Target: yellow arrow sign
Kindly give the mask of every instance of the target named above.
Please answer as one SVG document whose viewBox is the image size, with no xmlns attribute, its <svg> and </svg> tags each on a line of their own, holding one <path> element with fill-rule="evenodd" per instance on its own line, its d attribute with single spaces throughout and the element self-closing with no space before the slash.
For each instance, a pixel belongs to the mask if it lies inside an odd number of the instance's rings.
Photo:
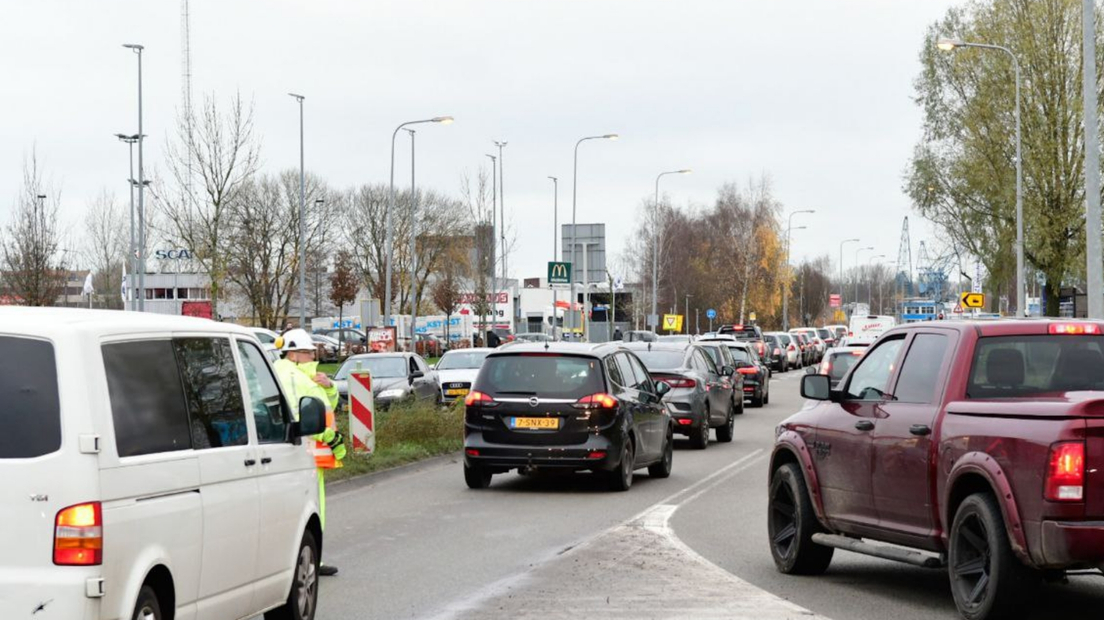
<svg viewBox="0 0 1104 620">
<path fill-rule="evenodd" d="M 961 297 L 961 305 L 966 308 L 977 309 L 982 309 L 985 305 L 985 296 L 981 293 L 963 293 Z"/>
<path fill-rule="evenodd" d="M 663 316 L 663 328 L 664 330 L 677 332 L 682 331 L 683 323 L 683 315 L 677 315 L 667 314 Z"/>
</svg>

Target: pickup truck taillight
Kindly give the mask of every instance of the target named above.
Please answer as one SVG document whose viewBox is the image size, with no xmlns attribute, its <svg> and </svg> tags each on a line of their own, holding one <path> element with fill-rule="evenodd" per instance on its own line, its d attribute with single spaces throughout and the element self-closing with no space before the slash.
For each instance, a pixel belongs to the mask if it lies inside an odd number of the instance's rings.
<svg viewBox="0 0 1104 620">
<path fill-rule="evenodd" d="M 68 507 L 58 512 L 55 519 L 55 532 L 53 558 L 54 564 L 61 566 L 94 566 L 102 564 L 103 531 L 102 508 L 98 501 Z"/>
<path fill-rule="evenodd" d="M 1073 502 L 1084 501 L 1085 449 L 1084 442 L 1058 442 L 1051 446 L 1048 470 L 1045 483 L 1045 499 L 1052 501 Z"/>
</svg>

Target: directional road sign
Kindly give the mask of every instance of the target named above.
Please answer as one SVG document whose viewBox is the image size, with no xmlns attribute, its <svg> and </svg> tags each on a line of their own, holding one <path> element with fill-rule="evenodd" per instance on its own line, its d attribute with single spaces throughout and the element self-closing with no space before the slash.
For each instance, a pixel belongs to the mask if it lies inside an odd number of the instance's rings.
<svg viewBox="0 0 1104 620">
<path fill-rule="evenodd" d="M 961 305 L 966 308 L 977 309 L 982 309 L 985 305 L 985 296 L 981 293 L 963 293 L 961 297 Z"/>
</svg>

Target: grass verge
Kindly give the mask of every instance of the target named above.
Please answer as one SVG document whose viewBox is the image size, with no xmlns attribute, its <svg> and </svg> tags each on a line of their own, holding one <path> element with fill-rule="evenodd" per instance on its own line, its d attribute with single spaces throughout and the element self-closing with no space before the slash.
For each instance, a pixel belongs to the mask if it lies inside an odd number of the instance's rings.
<svg viewBox="0 0 1104 620">
<path fill-rule="evenodd" d="M 342 412 L 338 417 L 338 427 L 347 438 L 348 453 L 341 468 L 326 472 L 326 481 L 336 481 L 391 468 L 459 450 L 463 444 L 463 420 L 464 412 L 462 402 L 443 409 L 431 403 L 410 404 L 398 405 L 376 414 L 376 451 L 370 456 L 354 453 L 351 448 L 351 439 L 348 429 L 349 414 Z"/>
</svg>

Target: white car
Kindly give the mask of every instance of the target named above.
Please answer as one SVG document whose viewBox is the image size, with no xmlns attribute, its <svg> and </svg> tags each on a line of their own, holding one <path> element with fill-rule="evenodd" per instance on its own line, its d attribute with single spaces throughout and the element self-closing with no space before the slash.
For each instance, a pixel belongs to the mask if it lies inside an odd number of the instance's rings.
<svg viewBox="0 0 1104 620">
<path fill-rule="evenodd" d="M 496 349 L 490 348 L 468 348 L 450 350 L 443 355 L 435 366 L 439 379 L 442 391 L 442 397 L 444 402 L 462 399 L 467 395 L 487 355 Z"/>
<path fill-rule="evenodd" d="M 313 618 L 318 596 L 317 571 L 322 543 L 315 461 L 301 437 L 324 429 L 325 404 L 311 398 L 300 403 L 301 422 L 293 423 L 276 378 L 253 334 L 244 328 L 203 319 L 117 311 L 0 307 L 0 416 L 0 479 L 0 618 L 95 620 L 182 618 L 208 620 L 249 617 L 269 611 L 269 617 Z"/>
</svg>

